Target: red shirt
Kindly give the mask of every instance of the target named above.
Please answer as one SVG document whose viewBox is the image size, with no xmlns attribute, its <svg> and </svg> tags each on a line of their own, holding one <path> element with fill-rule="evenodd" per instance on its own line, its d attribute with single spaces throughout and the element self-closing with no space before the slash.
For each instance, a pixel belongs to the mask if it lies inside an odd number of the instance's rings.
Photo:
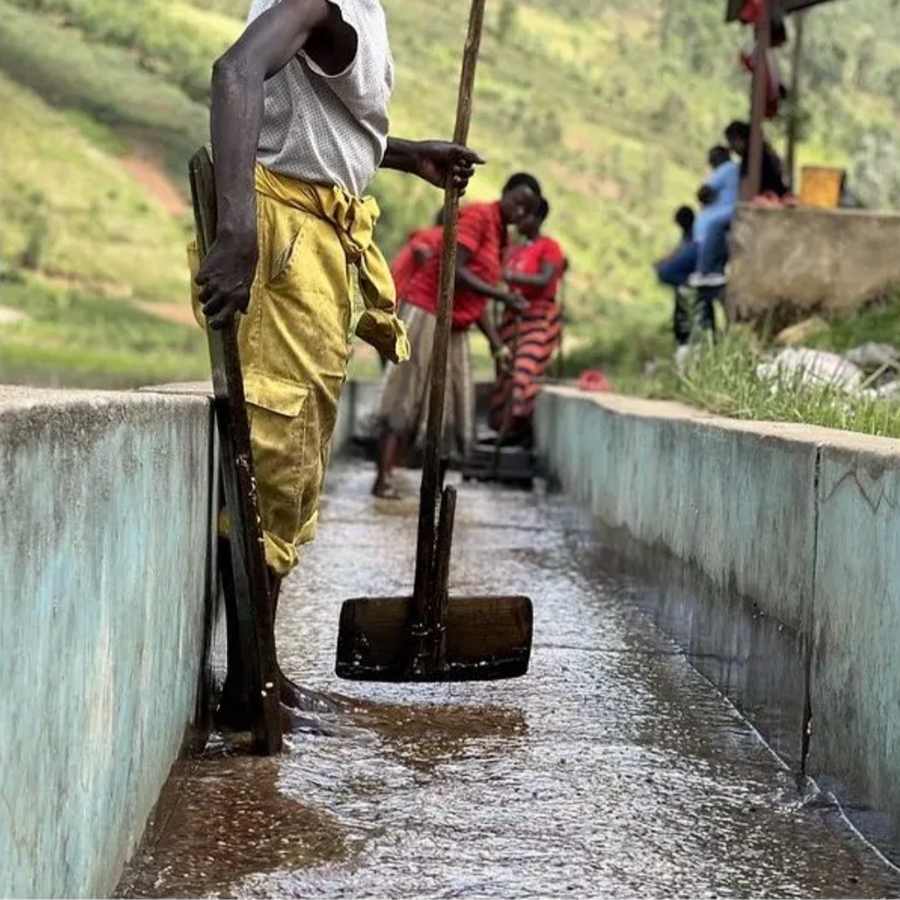
<svg viewBox="0 0 900 900">
<path fill-rule="evenodd" d="M 429 257 L 439 250 L 443 234 L 443 227 L 434 227 L 413 232 L 404 246 L 390 265 L 398 299 L 402 299 L 405 290 L 409 282 L 428 259 L 421 260 L 416 257 L 422 254 Z"/>
<path fill-rule="evenodd" d="M 503 222 L 499 202 L 468 204 L 460 209 L 459 220 L 458 245 L 470 251 L 467 267 L 473 274 L 490 285 L 497 285 L 502 279 L 501 261 L 506 242 L 506 228 Z M 406 286 L 405 299 L 410 303 L 433 313 L 437 311 L 440 276 L 440 255 L 434 253 Z M 454 330 L 467 330 L 481 317 L 488 303 L 488 297 L 471 291 L 457 290 L 453 298 L 452 323 Z"/>
<path fill-rule="evenodd" d="M 529 306 L 534 309 L 554 304 L 560 281 L 564 271 L 566 260 L 560 245 L 550 237 L 541 235 L 532 243 L 519 245 L 513 248 L 508 257 L 506 267 L 509 271 L 531 276 L 540 274 L 546 264 L 554 266 L 554 274 L 549 283 L 544 287 L 513 285 L 518 292 L 529 302 Z"/>
</svg>

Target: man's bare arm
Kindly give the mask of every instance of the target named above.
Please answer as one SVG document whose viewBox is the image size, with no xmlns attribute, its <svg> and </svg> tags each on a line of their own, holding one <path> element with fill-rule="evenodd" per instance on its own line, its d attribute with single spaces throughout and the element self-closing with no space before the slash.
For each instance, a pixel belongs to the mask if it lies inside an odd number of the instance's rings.
<svg viewBox="0 0 900 900">
<path fill-rule="evenodd" d="M 211 97 L 211 137 L 217 177 L 219 228 L 245 227 L 250 213 L 254 215 L 249 224 L 255 223 L 255 201 L 253 174 L 262 119 L 264 82 L 279 71 L 299 53 L 315 29 L 326 23 L 333 8 L 324 0 L 283 0 L 251 23 L 238 40 L 213 66 Z M 351 58 L 355 47 L 350 46 Z"/>
<path fill-rule="evenodd" d="M 237 310 L 246 311 L 258 258 L 254 169 L 263 114 L 264 82 L 279 71 L 304 48 L 318 30 L 328 30 L 328 58 L 322 61 L 333 65 L 337 71 L 352 60 L 356 51 L 356 33 L 341 20 L 338 8 L 325 0 L 282 0 L 278 4 L 255 19 L 238 40 L 213 66 L 211 97 L 211 136 L 216 175 L 218 218 L 217 237 L 197 277 L 205 312 L 213 328 L 223 326 Z"/>
</svg>

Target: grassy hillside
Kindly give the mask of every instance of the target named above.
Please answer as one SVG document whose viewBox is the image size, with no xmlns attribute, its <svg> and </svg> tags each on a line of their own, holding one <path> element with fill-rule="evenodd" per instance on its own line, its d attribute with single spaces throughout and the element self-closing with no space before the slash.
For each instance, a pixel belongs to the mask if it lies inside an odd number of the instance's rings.
<svg viewBox="0 0 900 900">
<path fill-rule="evenodd" d="M 32 321 L 3 325 L 3 377 L 31 377 L 77 369 L 79 380 L 107 380 L 112 365 L 120 382 L 203 371 L 203 343 L 185 320 L 184 240 L 189 231 L 183 174 L 186 157 L 206 137 L 208 74 L 211 61 L 239 32 L 247 0 L 0 0 L 0 61 L 4 123 L 0 133 L 4 286 L 1 304 L 20 307 Z M 568 297 L 577 340 L 591 342 L 601 360 L 637 368 L 648 355 L 666 349 L 667 296 L 654 285 L 648 263 L 671 242 L 670 210 L 691 195 L 703 174 L 705 150 L 729 120 L 746 114 L 748 84 L 734 60 L 746 33 L 721 23 L 721 0 L 529 0 L 491 0 L 479 79 L 472 143 L 490 159 L 471 196 L 491 197 L 512 169 L 529 168 L 540 177 L 555 208 L 550 226 L 566 247 L 573 264 Z M 900 203 L 900 162 L 895 125 L 900 103 L 900 14 L 884 14 L 883 0 L 856 0 L 828 6 L 809 15 L 803 159 L 848 164 L 860 189 L 875 203 Z M 450 134 L 467 4 L 411 0 L 386 0 L 398 77 L 392 113 L 395 133 L 417 138 Z M 387 251 L 395 250 L 406 232 L 431 217 L 440 199 L 434 190 L 387 172 L 372 186 L 384 209 L 380 237 Z M 113 324 L 125 310 L 132 326 L 154 335 L 144 348 L 123 340 L 115 366 L 105 354 L 110 332 L 91 332 L 105 308 Z M 77 329 L 20 288 L 25 284 L 71 309 L 92 310 Z"/>
</svg>

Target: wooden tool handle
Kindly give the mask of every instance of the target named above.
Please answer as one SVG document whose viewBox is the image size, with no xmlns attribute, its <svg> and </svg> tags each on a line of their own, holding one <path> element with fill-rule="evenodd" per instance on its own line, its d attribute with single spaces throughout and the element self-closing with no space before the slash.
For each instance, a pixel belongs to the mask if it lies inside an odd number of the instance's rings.
<svg viewBox="0 0 900 900">
<path fill-rule="evenodd" d="M 440 265 L 440 288 L 431 364 L 431 379 L 424 460 L 422 474 L 414 597 L 414 618 L 419 624 L 428 619 L 429 604 L 434 600 L 435 537 L 437 506 L 441 484 L 440 469 L 440 448 L 447 377 L 447 363 L 451 330 L 451 313 L 455 284 L 458 229 L 459 189 L 449 183 L 445 188 L 443 236 Z M 464 145 L 467 141 L 472 112 L 475 74 L 484 18 L 485 0 L 472 0 L 467 38 L 464 51 L 458 98 L 454 142 Z"/>
<path fill-rule="evenodd" d="M 235 324 L 232 320 L 219 332 L 207 328 L 217 425 L 221 447 L 222 481 L 230 524 L 230 554 L 237 611 L 237 626 L 244 665 L 254 747 L 261 754 L 274 754 L 282 748 L 282 735 L 274 636 L 274 618 L 266 565 L 255 478 L 253 473 L 252 452 Z M 199 255 L 202 261 L 215 239 L 217 228 L 217 212 L 213 162 L 208 150 L 204 147 L 191 158 L 189 169 Z"/>
</svg>

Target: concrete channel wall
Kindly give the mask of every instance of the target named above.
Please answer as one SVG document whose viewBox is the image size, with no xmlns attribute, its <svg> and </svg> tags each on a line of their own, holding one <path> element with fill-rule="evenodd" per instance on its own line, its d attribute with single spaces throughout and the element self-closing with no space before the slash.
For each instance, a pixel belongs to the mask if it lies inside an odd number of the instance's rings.
<svg viewBox="0 0 900 900">
<path fill-rule="evenodd" d="M 209 384 L 166 385 L 137 392 L 49 391 L 0 386 L 0 897 L 101 897 L 111 894 L 142 835 L 172 766 L 204 725 L 210 646 L 219 608 L 214 599 L 214 512 L 217 508 L 217 446 Z M 336 430 L 333 452 L 338 454 L 353 435 L 354 388 L 350 384 Z"/>
<path fill-rule="evenodd" d="M 142 836 L 144 825 L 193 722 L 206 638 L 212 490 L 213 431 L 210 402 L 204 397 L 125 393 L 40 391 L 0 387 L 0 814 L 0 897 L 102 897 L 113 891 L 126 860 Z"/>
<path fill-rule="evenodd" d="M 766 722 L 740 695 L 748 680 L 768 683 L 768 705 L 777 705 L 780 694 L 797 693 L 802 718 L 791 723 L 795 747 L 779 747 L 790 762 L 864 811 L 878 838 L 896 852 L 900 808 L 900 442 L 799 425 L 742 422 L 714 417 L 683 406 L 558 388 L 542 393 L 537 413 L 539 444 L 548 469 L 574 497 L 588 505 L 604 532 L 625 543 L 634 542 L 698 575 L 718 602 L 729 604 L 724 628 L 709 623 L 713 617 L 677 604 L 665 625 L 696 646 L 708 663 L 704 670 L 765 729 Z M 766 625 L 796 659 L 784 669 L 796 683 L 786 686 L 772 674 L 778 663 L 752 645 Z M 669 569 L 656 599 L 671 597 L 681 576 Z M 747 607 L 746 626 L 738 625 Z"/>
</svg>

